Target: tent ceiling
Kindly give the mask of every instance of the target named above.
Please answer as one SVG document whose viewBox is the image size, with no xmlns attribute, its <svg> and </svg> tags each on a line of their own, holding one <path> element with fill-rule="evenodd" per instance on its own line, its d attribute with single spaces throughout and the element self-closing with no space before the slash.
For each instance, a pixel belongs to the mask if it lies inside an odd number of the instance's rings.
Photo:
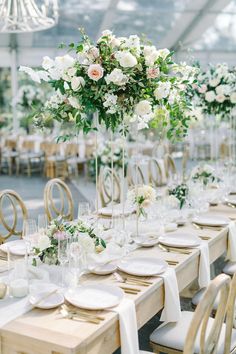
<svg viewBox="0 0 236 354">
<path fill-rule="evenodd" d="M 226 61 L 233 62 L 236 52 L 236 0 L 129 0 L 66 0 L 60 2 L 60 16 L 58 25 L 52 29 L 31 34 L 23 34 L 17 35 L 18 57 L 18 63 L 28 65 L 40 65 L 42 55 L 56 55 L 56 45 L 62 42 L 68 43 L 79 40 L 78 27 L 83 27 L 90 36 L 95 39 L 104 28 L 112 29 L 118 35 L 140 34 L 145 33 L 156 46 L 174 48 L 180 58 L 187 59 L 187 48 L 193 48 L 191 54 L 203 61 L 208 62 L 210 57 L 214 62 L 216 57 Z M 11 37 L 5 34 L 0 34 L 0 66 L 7 66 L 9 62 Z"/>
</svg>

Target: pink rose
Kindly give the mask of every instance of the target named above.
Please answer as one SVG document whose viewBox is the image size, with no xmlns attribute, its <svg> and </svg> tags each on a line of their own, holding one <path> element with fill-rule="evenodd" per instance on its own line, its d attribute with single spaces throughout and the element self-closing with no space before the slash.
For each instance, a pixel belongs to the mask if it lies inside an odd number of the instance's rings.
<svg viewBox="0 0 236 354">
<path fill-rule="evenodd" d="M 104 71 L 101 65 L 97 64 L 91 64 L 88 69 L 88 74 L 89 78 L 95 81 L 97 81 L 103 77 L 103 73 Z"/>
<path fill-rule="evenodd" d="M 147 78 L 150 79 L 154 79 L 158 77 L 160 72 L 159 68 L 148 68 L 147 71 Z"/>
<path fill-rule="evenodd" d="M 62 241 L 66 239 L 66 233 L 62 231 L 57 231 L 54 235 L 53 237 L 58 240 Z"/>
<path fill-rule="evenodd" d="M 200 93 L 205 93 L 207 91 L 207 87 L 204 83 L 201 87 L 200 86 L 198 90 L 199 92 Z"/>
</svg>

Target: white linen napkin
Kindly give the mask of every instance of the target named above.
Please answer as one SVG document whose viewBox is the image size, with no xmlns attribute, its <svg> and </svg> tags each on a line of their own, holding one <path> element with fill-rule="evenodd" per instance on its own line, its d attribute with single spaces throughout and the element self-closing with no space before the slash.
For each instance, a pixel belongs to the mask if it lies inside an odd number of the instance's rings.
<svg viewBox="0 0 236 354">
<path fill-rule="evenodd" d="M 228 237 L 228 242 L 227 259 L 230 260 L 232 262 L 236 262 L 236 226 L 235 222 L 231 221 L 229 224 Z"/>
<path fill-rule="evenodd" d="M 1 301 L 0 310 L 0 328 L 2 327 L 9 322 L 24 314 L 32 309 L 32 305 L 29 302 L 29 298 L 28 296 L 21 299 L 11 298 L 5 299 Z"/>
<path fill-rule="evenodd" d="M 210 282 L 210 267 L 209 250 L 208 243 L 203 241 L 201 241 L 201 245 L 197 247 L 200 249 L 200 255 L 199 270 L 198 281 L 200 288 L 203 288 L 208 286 Z"/>
<path fill-rule="evenodd" d="M 138 332 L 136 314 L 135 305 L 133 301 L 129 299 L 125 298 L 118 306 L 112 309 L 119 314 L 120 340 L 121 338 L 121 354 L 139 354 Z"/>
<path fill-rule="evenodd" d="M 179 294 L 178 285 L 175 270 L 169 267 L 168 268 L 166 272 L 165 270 L 165 273 L 158 275 L 164 279 L 165 296 L 164 299 L 164 308 L 162 312 L 160 320 L 166 322 L 176 322 L 180 319 L 181 315 L 180 299 Z"/>
</svg>

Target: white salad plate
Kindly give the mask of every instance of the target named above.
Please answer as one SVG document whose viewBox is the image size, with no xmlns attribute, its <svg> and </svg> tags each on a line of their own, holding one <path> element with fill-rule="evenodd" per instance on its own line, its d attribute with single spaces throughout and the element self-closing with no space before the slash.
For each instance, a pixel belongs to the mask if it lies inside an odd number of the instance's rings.
<svg viewBox="0 0 236 354">
<path fill-rule="evenodd" d="M 192 219 L 193 222 L 200 225 L 211 226 L 225 226 L 231 221 L 226 217 L 218 215 L 209 215 L 205 214 L 207 215 L 201 215 Z"/>
<path fill-rule="evenodd" d="M 30 296 L 29 301 L 31 304 L 32 305 L 38 308 L 43 309 L 52 309 L 57 307 L 63 304 L 64 302 L 64 297 L 62 293 L 58 292 L 52 294 L 46 297 L 48 293 L 50 292 L 48 291 L 42 291 L 42 292 Z M 39 302 L 39 300 L 44 298 L 45 296 L 46 298 L 43 300 Z"/>
<path fill-rule="evenodd" d="M 101 215 L 108 216 L 106 217 L 111 217 L 113 213 L 113 216 L 119 216 L 123 214 L 123 208 L 122 204 L 118 204 L 113 206 L 113 211 L 111 207 L 106 207 L 102 208 L 97 212 Z M 128 207 L 125 207 L 124 210 L 124 214 L 127 215 L 131 214 L 134 210 Z"/>
<path fill-rule="evenodd" d="M 7 253 L 9 249 L 9 251 L 11 254 L 19 256 L 24 256 L 26 252 L 26 248 L 25 241 L 23 240 L 16 240 L 14 241 L 6 242 L 0 246 L 0 250 L 1 250 L 6 253 Z"/>
<path fill-rule="evenodd" d="M 107 275 L 111 274 L 117 270 L 117 266 L 113 264 L 109 263 L 108 263 L 106 264 L 105 264 L 94 266 L 89 267 L 89 271 L 94 274 L 99 275 Z"/>
<path fill-rule="evenodd" d="M 142 234 L 141 237 L 137 238 L 134 239 L 135 243 L 139 246 L 149 248 L 147 247 L 152 247 L 156 245 L 157 243 L 158 245 L 158 239 L 156 235 L 150 236 L 146 236 L 145 234 L 142 238 Z"/>
<path fill-rule="evenodd" d="M 166 246 L 175 247 L 190 247 L 188 248 L 199 246 L 201 241 L 200 241 L 198 237 L 190 234 L 191 233 L 184 233 L 176 232 L 174 233 L 167 234 L 165 235 L 160 237 L 159 240 L 160 243 Z"/>
<path fill-rule="evenodd" d="M 136 258 L 125 259 L 121 260 L 117 265 L 120 270 L 126 273 L 131 275 L 142 276 L 152 276 L 160 274 L 166 271 L 168 265 L 165 261 L 158 259 L 150 257 L 151 258 L 143 257 L 134 257 Z"/>
<path fill-rule="evenodd" d="M 116 306 L 120 303 L 123 298 L 124 294 L 123 290 L 116 286 L 104 284 L 92 284 L 78 287 L 73 289 L 69 289 L 65 294 L 65 299 L 73 305 L 82 308 L 92 310 L 101 310 L 109 308 Z"/>
</svg>

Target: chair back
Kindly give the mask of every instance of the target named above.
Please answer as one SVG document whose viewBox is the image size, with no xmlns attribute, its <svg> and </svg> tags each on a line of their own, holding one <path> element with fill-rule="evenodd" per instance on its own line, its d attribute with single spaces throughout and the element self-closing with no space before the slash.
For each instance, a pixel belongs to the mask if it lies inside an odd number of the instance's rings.
<svg viewBox="0 0 236 354">
<path fill-rule="evenodd" d="M 34 151 L 35 147 L 35 142 L 32 140 L 25 140 L 22 142 L 22 146 L 21 147 L 23 151 L 31 152 Z"/>
<path fill-rule="evenodd" d="M 128 186 L 130 187 L 138 184 L 143 185 L 145 184 L 145 179 L 142 170 L 140 166 L 136 164 L 132 164 L 132 166 L 129 164 L 127 168 L 127 178 Z"/>
<path fill-rule="evenodd" d="M 216 354 L 222 326 L 224 322 L 226 311 L 226 305 L 228 300 L 230 285 L 230 277 L 224 274 L 220 274 L 215 278 L 211 281 L 205 293 L 203 298 L 198 305 L 196 309 L 191 323 L 186 337 L 183 354 L 191 354 L 195 353 L 195 342 L 198 334 L 200 340 L 200 349 L 199 354 Z M 218 295 L 220 298 L 219 305 L 215 314 L 215 318 L 212 323 L 211 327 L 208 326 L 210 317 L 213 309 L 214 303 Z"/>
<path fill-rule="evenodd" d="M 19 195 L 13 190 L 4 190 L 0 192 L 0 227 L 1 225 L 0 232 L 0 243 L 4 243 L 10 236 L 17 236 L 22 237 L 23 226 L 23 222 L 27 217 L 27 210 L 25 205 L 23 201 Z"/>
<path fill-rule="evenodd" d="M 105 207 L 111 203 L 113 198 L 113 202 L 118 203 L 120 202 L 121 198 L 121 189 L 119 177 L 115 171 L 108 167 L 105 167 L 100 169 L 99 180 L 99 194 L 102 208 L 103 207 Z"/>
<path fill-rule="evenodd" d="M 230 291 L 227 305 L 226 320 L 226 324 L 225 343 L 224 354 L 229 354 L 231 351 L 231 343 L 232 331 L 233 327 L 236 328 L 236 310 L 235 306 L 236 294 L 236 273 L 234 273 L 230 286 Z"/>
<path fill-rule="evenodd" d="M 71 192 L 67 185 L 59 178 L 55 178 L 48 181 L 45 187 L 44 192 L 44 205 L 47 217 L 49 221 L 50 221 L 59 216 L 61 216 L 65 219 L 69 221 L 73 220 L 74 216 L 74 208 L 72 196 Z"/>
<path fill-rule="evenodd" d="M 166 174 L 167 179 L 168 178 L 177 174 L 177 171 L 174 160 L 173 159 L 171 156 L 172 155 L 166 154 L 164 157 L 164 162 Z"/>
<path fill-rule="evenodd" d="M 161 186 L 162 184 L 162 171 L 160 166 L 157 160 L 158 159 L 153 158 L 149 160 L 148 167 L 149 183 L 155 187 Z"/>
</svg>

